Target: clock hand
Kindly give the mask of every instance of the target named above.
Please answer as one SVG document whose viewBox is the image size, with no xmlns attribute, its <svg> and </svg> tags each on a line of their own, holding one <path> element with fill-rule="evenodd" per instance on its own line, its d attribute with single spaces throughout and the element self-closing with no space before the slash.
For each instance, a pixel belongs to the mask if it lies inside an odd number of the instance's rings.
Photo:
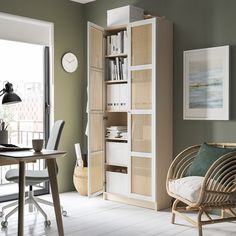
<svg viewBox="0 0 236 236">
<path fill-rule="evenodd" d="M 76 59 L 74 59 L 70 61 L 68 62 L 70 63 L 72 62 Z"/>
</svg>

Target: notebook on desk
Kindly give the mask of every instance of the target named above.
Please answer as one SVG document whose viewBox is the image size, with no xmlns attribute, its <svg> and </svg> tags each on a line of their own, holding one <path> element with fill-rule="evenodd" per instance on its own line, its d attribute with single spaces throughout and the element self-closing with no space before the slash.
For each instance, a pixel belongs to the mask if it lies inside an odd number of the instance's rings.
<svg viewBox="0 0 236 236">
<path fill-rule="evenodd" d="M 20 147 L 13 144 L 0 144 L 0 152 L 7 151 L 23 151 L 30 150 L 33 148 L 27 147 Z"/>
</svg>

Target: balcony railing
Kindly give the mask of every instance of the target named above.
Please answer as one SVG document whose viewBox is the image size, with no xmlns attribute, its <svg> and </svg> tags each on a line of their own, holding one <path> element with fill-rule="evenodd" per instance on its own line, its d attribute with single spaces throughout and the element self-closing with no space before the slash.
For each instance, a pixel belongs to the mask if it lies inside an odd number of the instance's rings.
<svg viewBox="0 0 236 236">
<path fill-rule="evenodd" d="M 43 121 L 27 121 L 23 120 L 25 121 L 12 121 L 8 122 L 9 126 L 8 131 L 8 137 L 9 143 L 22 146 L 28 147 L 32 147 L 32 139 L 42 139 L 44 138 L 43 127 Z M 16 165 L 9 165 L 5 166 L 0 166 L 0 184 L 9 184 L 9 182 L 5 179 L 5 175 L 8 170 L 14 168 L 18 168 L 18 166 Z M 38 160 L 38 161 L 34 163 L 30 163 L 26 164 L 26 169 L 29 170 L 41 170 L 45 168 L 45 164 L 44 160 Z"/>
</svg>

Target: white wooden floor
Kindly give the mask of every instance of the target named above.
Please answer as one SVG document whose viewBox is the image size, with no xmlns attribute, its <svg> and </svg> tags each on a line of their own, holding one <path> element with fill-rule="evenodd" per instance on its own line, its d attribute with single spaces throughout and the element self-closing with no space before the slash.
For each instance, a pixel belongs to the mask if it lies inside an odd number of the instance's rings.
<svg viewBox="0 0 236 236">
<path fill-rule="evenodd" d="M 99 235 L 114 236 L 149 236 L 154 235 L 169 236 L 173 235 L 182 236 L 197 236 L 197 230 L 177 216 L 175 225 L 170 223 L 171 217 L 169 210 L 156 212 L 152 210 L 137 207 L 104 200 L 100 197 L 88 199 L 87 197 L 82 197 L 76 192 L 67 193 L 61 194 L 61 202 L 68 214 L 67 218 L 63 216 L 65 233 L 66 236 L 95 236 Z M 54 236 L 58 235 L 53 210 L 49 207 L 44 208 L 49 214 L 52 224 L 50 228 L 44 228 L 44 219 L 39 213 L 29 213 L 26 206 L 25 227 L 25 236 Z M 236 222 L 234 223 L 224 223 L 205 226 L 203 232 L 204 236 L 236 236 Z M 2 228 L 0 231 L 0 236 L 13 236 L 17 235 L 17 214 L 14 214 L 9 220 L 8 228 Z M 51 199 L 48 194 L 44 199 Z"/>
</svg>

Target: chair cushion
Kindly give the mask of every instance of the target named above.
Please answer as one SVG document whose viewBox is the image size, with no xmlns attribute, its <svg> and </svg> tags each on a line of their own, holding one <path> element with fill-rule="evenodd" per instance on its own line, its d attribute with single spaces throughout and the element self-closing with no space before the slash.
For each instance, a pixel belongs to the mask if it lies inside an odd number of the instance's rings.
<svg viewBox="0 0 236 236">
<path fill-rule="evenodd" d="M 236 151 L 236 149 L 228 148 L 223 148 L 215 147 L 211 145 L 205 143 L 203 144 L 202 144 L 197 155 L 189 168 L 188 168 L 186 173 L 185 176 L 205 176 L 206 173 L 212 164 L 219 158 L 223 155 L 224 155 L 231 152 Z"/>
<path fill-rule="evenodd" d="M 178 179 L 174 180 L 170 180 L 168 184 L 169 186 L 169 191 L 174 194 L 189 201 L 193 203 L 196 203 L 199 197 L 202 185 L 205 178 L 204 177 L 196 176 L 187 176 L 189 177 L 185 177 Z M 216 189 L 220 190 L 222 186 L 221 184 L 216 181 L 212 179 L 211 179 L 209 183 L 210 185 L 214 185 Z M 234 203 L 236 203 L 236 191 L 231 190 L 233 191 L 229 193 L 229 200 L 233 202 Z"/>
<path fill-rule="evenodd" d="M 42 169 L 44 170 L 37 170 L 39 171 L 31 170 L 26 170 L 25 175 L 26 181 L 26 185 L 33 185 L 48 181 L 49 179 L 48 170 L 46 169 Z M 7 172 L 5 177 L 8 181 L 12 181 L 18 183 L 19 179 L 19 169 L 12 169 L 8 171 Z"/>
<path fill-rule="evenodd" d="M 190 177 L 185 177 L 178 179 L 169 181 L 169 188 L 170 192 L 174 193 L 174 194 L 179 196 L 191 202 L 197 202 L 200 192 L 202 185 L 203 185 L 204 177 L 196 176 L 188 176 Z"/>
</svg>

